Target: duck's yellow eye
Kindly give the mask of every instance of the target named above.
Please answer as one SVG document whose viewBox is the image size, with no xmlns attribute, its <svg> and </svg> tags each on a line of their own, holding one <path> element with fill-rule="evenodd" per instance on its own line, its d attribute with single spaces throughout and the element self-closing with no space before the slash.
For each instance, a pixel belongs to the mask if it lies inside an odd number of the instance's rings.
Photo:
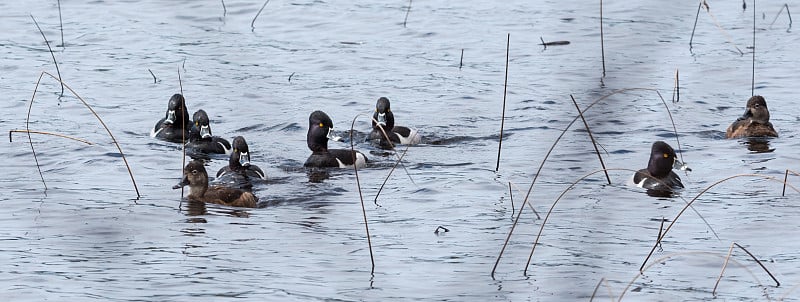
<svg viewBox="0 0 800 302">
<path fill-rule="evenodd" d="M 663 156 L 664 158 L 668 158 L 671 156 L 667 153 L 664 153 Z"/>
<path fill-rule="evenodd" d="M 324 128 L 324 124 L 323 123 L 319 123 L 319 127 L 322 128 Z"/>
<path fill-rule="evenodd" d="M 199 122 L 197 120 L 195 123 L 195 126 L 199 126 Z"/>
<path fill-rule="evenodd" d="M 238 148 L 234 148 L 233 151 L 234 152 L 238 153 L 239 152 Z"/>
<path fill-rule="evenodd" d="M 375 112 L 379 112 L 379 111 L 376 107 Z"/>
</svg>

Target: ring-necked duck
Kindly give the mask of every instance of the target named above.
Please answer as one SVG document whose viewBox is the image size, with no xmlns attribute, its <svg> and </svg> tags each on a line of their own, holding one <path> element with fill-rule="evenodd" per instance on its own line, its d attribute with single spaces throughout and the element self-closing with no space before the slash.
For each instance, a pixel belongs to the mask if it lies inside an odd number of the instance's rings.
<svg viewBox="0 0 800 302">
<path fill-rule="evenodd" d="M 386 141 L 386 136 L 390 139 L 393 144 L 417 144 L 421 142 L 421 137 L 417 131 L 417 130 L 402 126 L 396 126 L 393 113 L 390 107 L 390 103 L 389 99 L 385 97 L 382 97 L 377 100 L 375 112 L 373 115 L 372 125 L 373 129 L 369 137 L 370 140 L 379 140 L 381 146 L 390 146 Z M 384 135 L 384 130 L 387 134 Z"/>
<path fill-rule="evenodd" d="M 309 118 L 309 128 L 307 136 L 307 144 L 312 153 L 308 158 L 304 165 L 306 167 L 338 167 L 342 168 L 354 165 L 354 158 L 356 167 L 361 168 L 366 166 L 367 159 L 365 155 L 361 152 L 342 149 L 328 149 L 327 143 L 329 139 L 338 140 L 333 133 L 333 123 L 329 116 L 321 111 L 313 111 Z"/>
<path fill-rule="evenodd" d="M 640 170 L 634 174 L 633 182 L 639 187 L 648 189 L 648 192 L 652 191 L 669 193 L 676 189 L 679 189 L 684 187 L 678 175 L 672 171 L 673 168 L 678 169 L 688 169 L 677 159 L 674 149 L 663 141 L 655 141 L 652 146 L 650 157 L 647 168 Z"/>
<path fill-rule="evenodd" d="M 757 95 L 750 98 L 747 102 L 745 113 L 729 126 L 726 131 L 726 138 L 756 137 L 761 136 L 778 137 L 778 134 L 769 120 L 770 116 L 765 99 L 761 96 Z"/>
<path fill-rule="evenodd" d="M 250 192 L 232 188 L 220 186 L 215 186 L 209 187 L 206 169 L 201 161 L 193 160 L 187 164 L 183 171 L 184 176 L 181 182 L 172 188 L 177 189 L 187 185 L 189 186 L 189 192 L 188 199 L 202 202 L 220 204 L 230 206 L 255 208 L 258 199 Z"/>
<path fill-rule="evenodd" d="M 213 136 L 211 131 L 209 118 L 206 112 L 201 109 L 194 113 L 193 117 L 194 121 L 194 126 L 190 132 L 189 141 L 186 146 L 200 152 L 206 153 L 223 154 L 228 154 L 231 150 L 231 146 L 229 142 L 223 138 L 217 136 Z"/>
<path fill-rule="evenodd" d="M 266 175 L 261 168 L 250 163 L 249 147 L 245 139 L 241 136 L 236 136 L 233 141 L 233 149 L 230 156 L 228 165 L 220 169 L 216 175 L 216 182 L 228 183 L 233 184 L 237 187 L 242 188 L 251 188 L 250 179 L 252 178 L 266 180 Z"/>
<path fill-rule="evenodd" d="M 182 143 L 190 136 L 189 130 L 191 126 L 191 121 L 185 103 L 184 97 L 180 94 L 175 94 L 169 99 L 168 108 L 164 118 L 163 118 L 156 123 L 150 134 L 153 137 L 171 142 Z"/>
</svg>

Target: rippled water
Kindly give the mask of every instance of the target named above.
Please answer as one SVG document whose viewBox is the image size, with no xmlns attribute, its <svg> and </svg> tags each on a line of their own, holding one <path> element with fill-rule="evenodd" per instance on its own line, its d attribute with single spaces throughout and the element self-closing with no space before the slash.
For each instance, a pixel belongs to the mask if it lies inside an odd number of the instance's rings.
<svg viewBox="0 0 800 302">
<path fill-rule="evenodd" d="M 559 201 L 548 220 L 525 276 L 527 257 L 543 221 L 526 208 L 494 275 L 490 274 L 527 188 L 553 142 L 576 116 L 570 93 L 583 108 L 615 91 L 633 88 L 601 100 L 585 114 L 609 168 L 636 170 L 645 167 L 652 141 L 664 140 L 677 147 L 668 117 L 655 88 L 666 99 L 678 129 L 683 158 L 694 170 L 681 176 L 687 188 L 680 195 L 688 201 L 720 179 L 742 173 L 781 178 L 786 169 L 798 170 L 797 116 L 794 97 L 797 36 L 784 14 L 770 27 L 780 5 L 759 3 L 755 93 L 766 96 L 780 138 L 768 141 L 769 153 L 750 152 L 744 141 L 724 140 L 724 130 L 742 111 L 750 92 L 753 3 L 710 3 L 710 14 L 701 10 L 692 50 L 688 46 L 697 3 L 664 1 L 605 3 L 604 16 L 606 77 L 602 77 L 598 4 L 594 1 L 432 1 L 414 2 L 404 28 L 407 1 L 272 1 L 250 28 L 261 2 L 219 1 L 127 1 L 62 1 L 65 48 L 61 46 L 57 2 L 0 2 L 0 88 L 5 96 L 0 122 L 6 130 L 25 128 L 25 116 L 40 71 L 55 73 L 52 60 L 29 14 L 36 18 L 53 47 L 63 79 L 89 103 L 106 122 L 126 154 L 142 196 L 138 199 L 117 149 L 96 120 L 69 91 L 62 98 L 56 81 L 44 77 L 32 108 L 30 129 L 71 135 L 97 143 L 90 146 L 61 138 L 32 135 L 47 188 L 45 192 L 25 135 L 18 133 L 0 149 L 0 199 L 5 207 L 0 217 L 0 286 L 9 300 L 133 301 L 250 299 L 255 300 L 588 300 L 599 283 L 598 300 L 617 299 L 630 282 L 624 300 L 708 300 L 732 241 L 750 250 L 782 282 L 779 287 L 741 250 L 737 249 L 716 293 L 725 300 L 796 299 L 800 283 L 796 217 L 798 191 L 781 196 L 782 183 L 755 176 L 736 177 L 709 190 L 675 224 L 641 276 L 638 271 L 657 237 L 662 218 L 671 222 L 686 203 L 680 198 L 658 199 L 628 185 L 632 171 L 611 170 L 611 186 L 600 172 L 581 181 Z M 246 136 L 254 162 L 269 174 L 270 181 L 253 189 L 268 206 L 247 210 L 184 202 L 171 187 L 179 181 L 182 166 L 180 146 L 150 139 L 148 131 L 163 114 L 169 96 L 183 90 L 190 111 L 207 110 L 216 136 Z M 326 110 L 340 132 L 348 129 L 354 117 L 358 134 L 370 130 L 367 117 L 379 96 L 390 97 L 398 124 L 419 128 L 427 143 L 409 148 L 402 168 L 393 173 L 375 204 L 375 195 L 393 163 L 393 157 L 358 140 L 356 148 L 367 153 L 374 164 L 359 172 L 375 259 L 373 275 L 354 171 L 333 170 L 320 181 L 300 167 L 310 152 L 304 143 L 309 112 Z M 579 178 L 601 168 L 580 120 L 567 131 L 540 173 L 530 200 L 543 218 L 558 196 Z M 506 37 L 510 32 L 510 60 L 505 131 L 499 172 L 495 170 L 502 106 Z M 680 102 L 671 102 L 675 71 L 680 71 Z M 568 40 L 570 45 L 542 48 L 540 37 L 547 41 Z M 209 162 L 210 172 L 226 165 L 224 157 Z M 433 233 L 440 225 L 450 232 Z"/>
</svg>

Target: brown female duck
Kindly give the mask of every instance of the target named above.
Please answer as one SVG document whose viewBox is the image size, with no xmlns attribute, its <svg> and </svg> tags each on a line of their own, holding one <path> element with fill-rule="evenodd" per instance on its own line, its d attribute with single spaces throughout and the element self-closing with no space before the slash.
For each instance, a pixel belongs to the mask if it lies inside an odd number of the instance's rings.
<svg viewBox="0 0 800 302">
<path fill-rule="evenodd" d="M 172 188 L 175 189 L 188 185 L 190 189 L 188 199 L 209 203 L 220 204 L 230 206 L 255 208 L 258 199 L 250 192 L 232 188 L 220 186 L 215 186 L 209 187 L 207 172 L 202 162 L 194 160 L 187 164 L 183 172 L 184 176 L 181 182 Z"/>
<path fill-rule="evenodd" d="M 757 95 L 750 98 L 747 102 L 745 113 L 730 125 L 726 131 L 726 138 L 759 137 L 778 137 L 778 134 L 769 120 L 770 116 L 765 99 L 761 96 Z"/>
</svg>

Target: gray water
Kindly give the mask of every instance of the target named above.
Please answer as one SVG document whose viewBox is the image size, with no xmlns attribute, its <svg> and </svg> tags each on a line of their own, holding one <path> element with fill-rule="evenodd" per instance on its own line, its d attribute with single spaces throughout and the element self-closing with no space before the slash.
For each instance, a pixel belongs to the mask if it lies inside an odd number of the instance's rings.
<svg viewBox="0 0 800 302">
<path fill-rule="evenodd" d="M 111 129 L 127 157 L 142 197 L 138 198 L 118 151 L 91 112 L 47 75 L 41 81 L 31 113 L 30 129 L 75 136 L 96 143 L 92 146 L 53 136 L 32 135 L 47 188 L 45 192 L 26 135 L 18 133 L 0 148 L 0 258 L 0 288 L 8 301 L 82 301 L 359 300 L 540 301 L 589 300 L 598 283 L 597 301 L 614 300 L 629 286 L 623 300 L 644 301 L 713 300 L 712 290 L 732 241 L 754 253 L 782 284 L 778 287 L 742 250 L 736 249 L 716 294 L 724 301 L 796 299 L 800 282 L 800 244 L 797 240 L 797 195 L 791 188 L 781 197 L 782 181 L 785 169 L 799 170 L 795 96 L 798 37 L 784 12 L 771 27 L 778 3 L 758 3 L 755 93 L 765 96 L 780 138 L 768 141 L 769 152 L 751 152 L 744 141 L 724 140 L 724 129 L 742 113 L 751 92 L 753 2 L 710 3 L 710 14 L 702 10 L 691 50 L 688 45 L 698 3 L 691 1 L 613 2 L 604 5 L 606 77 L 602 74 L 598 1 L 414 1 L 404 28 L 407 1 L 271 1 L 250 28 L 261 2 L 225 1 L 226 13 L 220 1 L 61 1 L 65 48 L 60 37 L 57 1 L 7 1 L 0 4 L 0 86 L 3 130 L 24 129 L 28 106 L 41 71 L 56 73 L 51 56 L 29 14 L 36 18 L 53 47 L 63 80 L 93 107 Z M 585 113 L 608 168 L 636 170 L 646 166 L 652 141 L 663 140 L 678 148 L 672 125 L 656 90 L 665 98 L 679 133 L 681 156 L 694 170 L 681 174 L 686 188 L 677 198 L 655 198 L 628 184 L 632 171 L 612 170 L 610 186 L 602 173 L 594 173 L 565 194 L 548 219 L 526 275 L 527 256 L 543 222 L 526 207 L 493 278 L 490 274 L 530 183 L 551 145 L 577 114 L 570 95 L 584 108 L 614 91 L 646 87 L 612 94 Z M 183 91 L 190 111 L 207 110 L 216 136 L 246 136 L 254 162 L 268 173 L 270 180 L 253 188 L 267 207 L 249 210 L 188 203 L 171 187 L 179 181 L 182 165 L 180 146 L 149 138 L 148 131 L 163 114 L 170 95 Z M 424 144 L 408 148 L 403 169 L 395 170 L 377 200 L 373 201 L 395 158 L 357 139 L 355 146 L 373 160 L 369 168 L 358 171 L 374 253 L 375 269 L 371 274 L 370 256 L 354 171 L 332 170 L 322 182 L 311 181 L 302 164 L 310 153 L 305 142 L 308 115 L 316 109 L 327 112 L 343 135 L 355 117 L 359 135 L 369 131 L 368 116 L 379 96 L 391 98 L 398 124 L 416 127 L 424 136 Z M 581 177 L 601 168 L 581 121 L 569 129 L 545 163 L 530 198 L 542 219 L 560 194 Z M 677 221 L 640 276 L 639 269 L 655 242 L 663 218 L 671 222 L 689 200 L 720 179 L 739 174 L 759 174 L 729 179 L 705 193 Z M 495 172 L 502 106 L 507 34 L 510 38 L 507 105 L 500 169 Z M 680 102 L 671 102 L 676 70 L 680 73 Z M 207 167 L 213 172 L 226 164 L 224 157 L 215 157 Z M 570 45 L 542 47 L 540 37 L 547 41 L 567 40 Z M 450 232 L 433 233 L 440 225 Z"/>
</svg>

